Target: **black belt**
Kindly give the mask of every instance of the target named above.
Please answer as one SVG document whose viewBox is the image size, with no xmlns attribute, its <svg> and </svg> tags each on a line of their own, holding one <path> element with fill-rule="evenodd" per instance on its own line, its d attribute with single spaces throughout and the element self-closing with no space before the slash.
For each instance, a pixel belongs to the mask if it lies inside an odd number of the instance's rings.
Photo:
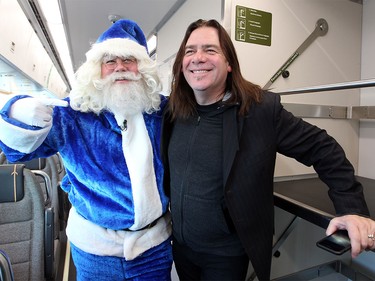
<svg viewBox="0 0 375 281">
<path fill-rule="evenodd" d="M 127 231 L 131 231 L 134 232 L 143 230 L 152 228 L 154 226 L 158 223 L 156 222 L 162 217 L 160 217 L 158 218 L 149 224 L 139 229 L 133 230 L 128 228 L 123 230 Z"/>
</svg>

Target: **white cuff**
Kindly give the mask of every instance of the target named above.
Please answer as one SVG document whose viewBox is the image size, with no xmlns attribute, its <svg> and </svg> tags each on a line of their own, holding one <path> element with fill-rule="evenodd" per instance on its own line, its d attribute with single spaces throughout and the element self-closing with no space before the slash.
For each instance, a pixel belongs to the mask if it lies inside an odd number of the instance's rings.
<svg viewBox="0 0 375 281">
<path fill-rule="evenodd" d="M 22 153 L 30 153 L 36 150 L 43 142 L 47 136 L 52 126 L 52 123 L 47 127 L 36 130 L 30 130 L 19 127 L 6 122 L 0 117 L 0 138 L 3 143 L 9 147 Z"/>
</svg>

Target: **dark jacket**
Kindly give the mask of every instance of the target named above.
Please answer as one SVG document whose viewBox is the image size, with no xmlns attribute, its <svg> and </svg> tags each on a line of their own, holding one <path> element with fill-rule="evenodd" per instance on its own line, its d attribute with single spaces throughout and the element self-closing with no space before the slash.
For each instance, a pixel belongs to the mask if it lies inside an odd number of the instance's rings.
<svg viewBox="0 0 375 281">
<path fill-rule="evenodd" d="M 362 185 L 356 181 L 353 167 L 346 158 L 344 151 L 338 143 L 324 131 L 294 116 L 282 107 L 279 95 L 269 92 L 265 92 L 261 103 L 252 105 L 247 116 L 239 117 L 237 113 L 238 108 L 234 107 L 224 112 L 223 121 L 223 181 L 225 202 L 239 237 L 251 261 L 259 280 L 269 280 L 271 267 L 274 218 L 273 182 L 276 154 L 278 152 L 284 155 L 291 157 L 308 166 L 312 165 L 321 179 L 330 187 L 329 194 L 334 203 L 337 214 L 354 213 L 368 215 L 368 209 L 363 196 Z M 162 141 L 162 155 L 165 166 L 165 184 L 166 194 L 170 192 L 168 158 L 167 151 L 170 135 L 173 125 L 170 121 L 169 116 L 165 115 L 163 124 Z"/>
</svg>

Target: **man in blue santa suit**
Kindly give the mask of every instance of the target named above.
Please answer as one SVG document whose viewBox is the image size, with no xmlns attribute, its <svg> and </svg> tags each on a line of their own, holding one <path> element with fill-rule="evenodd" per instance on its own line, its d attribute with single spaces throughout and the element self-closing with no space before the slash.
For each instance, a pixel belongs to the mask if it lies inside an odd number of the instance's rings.
<svg viewBox="0 0 375 281">
<path fill-rule="evenodd" d="M 67 174 L 63 181 L 62 187 L 68 194 L 72 207 L 69 214 L 67 232 L 71 247 L 73 260 L 77 270 L 77 280 L 169 280 L 172 261 L 170 236 L 171 232 L 170 216 L 168 212 L 169 199 L 164 193 L 162 185 L 164 172 L 160 157 L 159 145 L 162 113 L 166 100 L 159 92 L 161 88 L 155 63 L 148 54 L 145 36 L 137 24 L 129 20 L 119 20 L 100 36 L 97 41 L 86 54 L 87 59 L 77 71 L 75 84 L 68 98 L 64 100 L 35 98 L 27 96 L 13 96 L 5 102 L 0 111 L 0 146 L 10 162 L 25 161 L 39 157 L 47 157 L 59 152 L 63 160 Z"/>
</svg>

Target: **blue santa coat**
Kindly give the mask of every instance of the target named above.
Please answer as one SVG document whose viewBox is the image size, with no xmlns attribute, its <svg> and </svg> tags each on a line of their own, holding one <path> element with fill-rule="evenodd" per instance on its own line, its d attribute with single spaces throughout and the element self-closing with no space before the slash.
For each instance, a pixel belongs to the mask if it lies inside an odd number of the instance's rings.
<svg viewBox="0 0 375 281">
<path fill-rule="evenodd" d="M 68 193 L 70 202 L 82 216 L 100 226 L 115 230 L 126 229 L 134 224 L 134 210 L 131 186 L 128 170 L 122 149 L 122 136 L 113 114 L 109 112 L 105 112 L 98 115 L 94 113 L 84 113 L 76 111 L 69 107 L 55 107 L 53 115 L 53 126 L 44 142 L 33 152 L 29 154 L 22 153 L 7 146 L 0 141 L 0 145 L 10 162 L 30 160 L 34 158 L 47 157 L 59 152 L 63 160 L 67 174 L 64 178 L 62 188 Z M 163 190 L 163 168 L 160 153 L 160 141 L 162 113 L 167 101 L 162 95 L 161 110 L 152 114 L 143 114 L 153 150 L 155 174 L 163 213 L 166 212 L 169 200 Z M 15 125 L 32 130 L 38 129 L 12 120 L 8 116 L 9 108 L 20 96 L 10 100 L 0 113 L 4 120 Z"/>
</svg>

